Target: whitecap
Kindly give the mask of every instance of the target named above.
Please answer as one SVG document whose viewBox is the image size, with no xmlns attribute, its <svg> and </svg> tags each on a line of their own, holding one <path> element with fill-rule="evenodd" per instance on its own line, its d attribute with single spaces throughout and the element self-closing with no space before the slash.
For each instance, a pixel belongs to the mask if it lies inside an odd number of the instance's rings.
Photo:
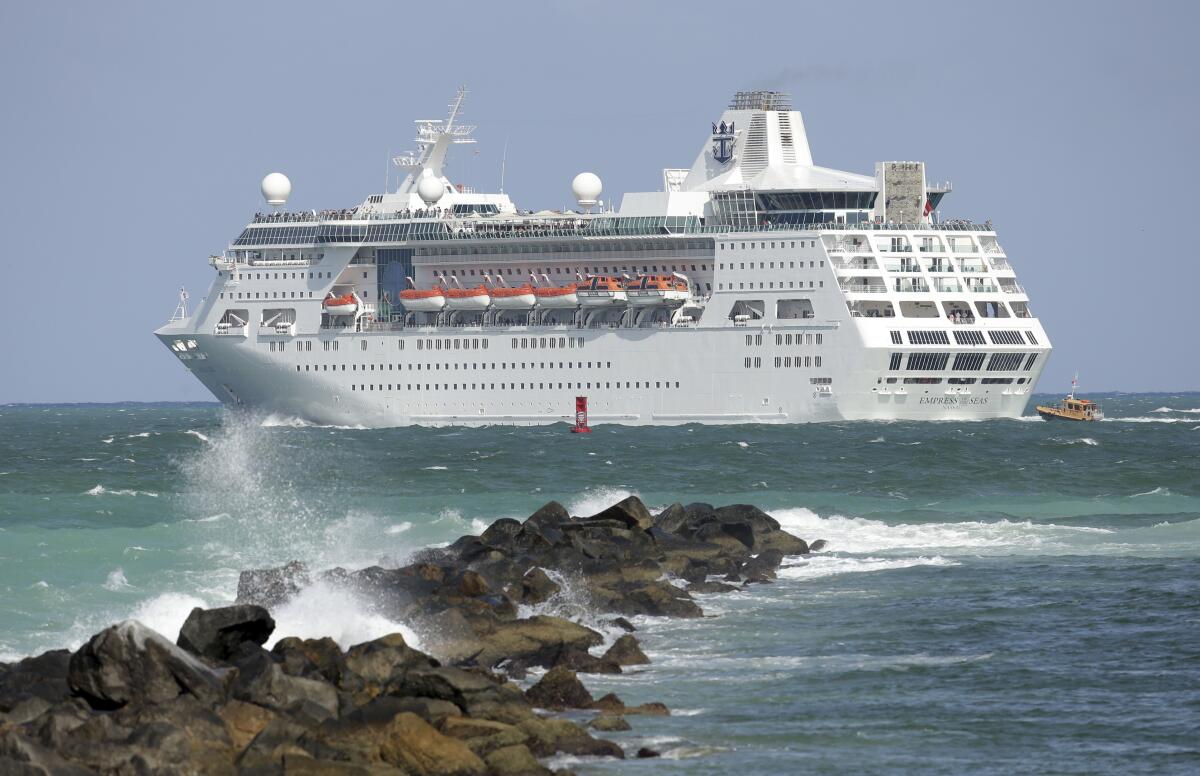
<svg viewBox="0 0 1200 776">
<path fill-rule="evenodd" d="M 412 522 L 405 521 L 400 523 L 389 526 L 386 530 L 386 533 L 392 535 L 403 533 L 411 529 L 413 526 Z"/>
<path fill-rule="evenodd" d="M 143 432 L 135 434 L 129 435 L 126 437 L 130 439 L 137 438 L 147 438 L 151 436 L 151 432 Z"/>
<path fill-rule="evenodd" d="M 49 583 L 44 580 L 40 580 L 30 585 L 30 589 L 47 589 L 50 587 Z"/>
<path fill-rule="evenodd" d="M 1200 408 L 1179 409 L 1175 408 L 1171 408 L 1163 406 L 1151 411 L 1155 413 L 1181 413 L 1200 414 Z"/>
<path fill-rule="evenodd" d="M 1171 494 L 1169 489 L 1160 486 L 1149 491 L 1136 493 L 1131 495 L 1130 498 L 1134 498 L 1143 496 L 1162 495 L 1166 496 Z"/>
<path fill-rule="evenodd" d="M 1086 526 L 1072 526 L 1003 520 L 987 522 L 971 521 L 913 524 L 901 523 L 892 524 L 877 520 L 839 515 L 821 517 L 811 510 L 801 507 L 771 511 L 786 531 L 802 537 L 827 540 L 827 551 L 860 554 L 906 552 L 926 554 L 935 549 L 939 555 L 965 551 L 972 553 L 987 550 L 999 550 L 1009 552 L 1035 552 L 1048 543 L 1072 542 L 1087 535 L 1110 535 L 1115 533 L 1110 529 Z"/>
<path fill-rule="evenodd" d="M 207 443 L 211 441 L 209 437 L 199 431 L 188 429 L 184 433 L 188 435 L 192 435 L 202 441 Z"/>
<path fill-rule="evenodd" d="M 134 489 L 121 489 L 111 490 L 100 484 L 97 485 L 85 492 L 84 495 L 88 495 L 97 496 L 102 495 L 125 496 L 145 496 L 155 498 L 159 497 L 158 492 L 146 491 L 141 491 Z"/>
<path fill-rule="evenodd" d="M 735 443 L 740 447 L 744 449 L 749 447 L 749 444 L 743 441 L 739 441 Z"/>
<path fill-rule="evenodd" d="M 448 469 L 448 467 L 439 465 L 429 466 L 423 467 L 424 470 L 443 471 Z"/>
<path fill-rule="evenodd" d="M 107 438 L 101 439 L 102 443 L 107 444 L 112 444 L 114 440 L 114 437 L 111 437 Z"/>
<path fill-rule="evenodd" d="M 106 589 L 112 591 L 118 591 L 132 588 L 124 573 L 122 568 L 118 567 L 109 573 L 103 586 Z"/>
<path fill-rule="evenodd" d="M 1187 418 L 1165 417 L 1105 417 L 1102 422 L 1150 423 L 1173 423 L 1192 422 Z"/>
<path fill-rule="evenodd" d="M 885 438 L 882 436 L 880 436 L 868 441 L 870 442 L 868 443 L 880 443 L 885 442 Z"/>
<path fill-rule="evenodd" d="M 957 562 L 939 556 L 892 559 L 869 557 L 862 558 L 822 555 L 811 557 L 804 561 L 784 566 L 777 572 L 780 579 L 809 580 L 851 573 L 874 572 L 910 568 L 920 566 L 957 566 Z"/>
</svg>

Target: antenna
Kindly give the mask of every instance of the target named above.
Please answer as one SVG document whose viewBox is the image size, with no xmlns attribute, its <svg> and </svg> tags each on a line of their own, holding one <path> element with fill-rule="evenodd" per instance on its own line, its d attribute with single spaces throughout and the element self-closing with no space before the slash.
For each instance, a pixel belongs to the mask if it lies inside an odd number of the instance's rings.
<svg viewBox="0 0 1200 776">
<path fill-rule="evenodd" d="M 500 176 L 499 193 L 504 194 L 504 187 L 506 168 L 506 161 L 508 144 L 510 135 L 506 135 L 503 151 L 502 158 Z"/>
</svg>

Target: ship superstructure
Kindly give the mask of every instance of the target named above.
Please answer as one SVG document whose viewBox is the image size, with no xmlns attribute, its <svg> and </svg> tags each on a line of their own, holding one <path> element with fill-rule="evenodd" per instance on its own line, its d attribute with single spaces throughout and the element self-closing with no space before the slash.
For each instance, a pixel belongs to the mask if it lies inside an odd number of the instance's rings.
<svg viewBox="0 0 1200 776">
<path fill-rule="evenodd" d="M 939 205 L 951 186 L 929 184 L 921 162 L 880 162 L 871 176 L 814 166 L 802 117 L 779 92 L 739 92 L 715 123 L 690 169 L 664 169 L 662 191 L 625 194 L 616 209 L 601 203 L 601 180 L 583 172 L 571 183 L 579 211 L 521 211 L 502 193 L 479 193 L 449 180 L 444 169 L 450 146 L 473 141 L 471 127 L 460 123 L 466 90 L 459 91 L 446 120 L 418 120 L 417 151 L 395 159 L 403 174 L 399 186 L 345 210 L 285 212 L 291 182 L 277 172 L 263 180 L 263 194 L 275 210 L 258 214 L 223 253 L 210 259 L 217 276 L 205 299 L 190 313 L 185 302 L 157 336 L 220 401 L 325 423 L 383 426 L 414 424 L 537 424 L 572 420 L 576 395 L 589 397 L 592 421 L 637 424 L 796 422 L 848 419 L 933 419 L 1021 416 L 1052 348 L 990 224 L 941 220 Z"/>
</svg>

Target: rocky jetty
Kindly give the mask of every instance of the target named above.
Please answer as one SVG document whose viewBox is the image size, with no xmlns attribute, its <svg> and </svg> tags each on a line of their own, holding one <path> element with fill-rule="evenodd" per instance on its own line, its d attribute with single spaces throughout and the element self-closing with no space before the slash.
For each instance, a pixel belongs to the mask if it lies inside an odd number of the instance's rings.
<svg viewBox="0 0 1200 776">
<path fill-rule="evenodd" d="M 95 635 L 74 653 L 62 649 L 0 667 L 0 773 L 20 774 L 407 774 L 415 776 L 550 774 L 543 760 L 557 753 L 624 758 L 623 747 L 592 734 L 630 729 L 629 715 L 669 715 L 659 702 L 628 706 L 613 694 L 595 699 L 578 677 L 578 673 L 618 673 L 649 662 L 632 633 L 631 616 L 700 617 L 703 613 L 688 590 L 710 593 L 771 581 L 784 556 L 809 553 L 809 546 L 754 506 L 673 505 L 656 516 L 633 496 L 593 516 L 575 518 L 553 501 L 525 520 L 500 519 L 478 536 L 465 536 L 447 547 L 423 551 L 407 567 L 313 572 L 297 561 L 276 569 L 243 572 L 236 606 L 191 612 L 175 643 L 135 621 L 122 622 Z M 395 634 L 344 649 L 330 639 L 285 638 L 265 650 L 276 625 L 269 612 L 314 582 L 344 587 L 375 603 L 380 612 L 421 632 L 423 653 Z M 572 607 L 627 633 L 601 652 L 605 636 L 570 617 Z M 518 685 L 533 668 L 548 670 L 524 691 Z M 586 727 L 562 715 L 593 714 Z M 653 757 L 659 753 L 642 749 L 628 756 Z M 527 614 L 549 608 L 559 614 Z"/>
</svg>

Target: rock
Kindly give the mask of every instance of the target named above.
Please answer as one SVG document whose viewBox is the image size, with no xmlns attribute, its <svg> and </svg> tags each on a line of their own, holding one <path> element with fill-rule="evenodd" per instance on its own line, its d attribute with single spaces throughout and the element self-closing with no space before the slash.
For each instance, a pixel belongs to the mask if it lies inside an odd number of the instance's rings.
<svg viewBox="0 0 1200 776">
<path fill-rule="evenodd" d="M 642 665 L 650 663 L 649 659 L 640 648 L 637 639 L 631 635 L 626 634 L 620 637 L 616 641 L 604 654 L 601 660 L 610 661 L 621 666 Z"/>
<path fill-rule="evenodd" d="M 288 675 L 271 657 L 269 653 L 260 650 L 258 654 L 249 657 L 238 664 L 238 672 L 231 691 L 234 698 L 273 710 L 308 716 L 317 721 L 324 718 L 338 716 L 339 701 L 336 689 L 328 682 Z"/>
<path fill-rule="evenodd" d="M 753 548 L 755 545 L 755 535 L 754 530 L 749 524 L 743 523 L 720 522 L 720 530 L 727 535 L 732 537 L 740 542 L 748 548 Z"/>
<path fill-rule="evenodd" d="M 627 619 L 623 617 L 617 617 L 606 621 L 609 624 L 631 633 L 636 631 L 636 627 Z"/>
<path fill-rule="evenodd" d="M 226 661 L 242 643 L 264 644 L 275 629 L 275 623 L 266 609 L 256 605 L 244 604 L 208 610 L 197 608 L 193 609 L 180 630 L 177 644 L 187 651 L 214 661 Z"/>
<path fill-rule="evenodd" d="M 533 567 L 522 577 L 521 600 L 528 604 L 536 604 L 545 602 L 560 590 L 560 586 L 549 577 L 544 570 L 538 567 Z"/>
<path fill-rule="evenodd" d="M 54 650 L 0 668 L 0 713 L 10 712 L 24 701 L 34 698 L 40 699 L 51 705 L 62 701 L 70 696 L 71 691 L 67 681 L 70 652 L 66 650 Z"/>
<path fill-rule="evenodd" d="M 267 724 L 241 753 L 236 762 L 242 772 L 257 768 L 269 773 L 278 772 L 285 756 L 290 753 L 310 757 L 309 753 L 299 747 L 297 743 L 308 732 L 307 728 L 285 717 L 276 717 Z"/>
<path fill-rule="evenodd" d="M 643 615 L 688 618 L 695 618 L 703 616 L 703 612 L 686 592 L 664 581 L 654 581 L 633 585 L 623 585 L 615 587 L 592 588 L 593 597 L 602 608 L 629 616 Z"/>
<path fill-rule="evenodd" d="M 519 621 L 497 623 L 492 631 L 456 644 L 443 644 L 443 652 L 455 662 L 469 659 L 479 666 L 494 667 L 506 659 L 530 665 L 552 666 L 559 653 L 567 649 L 589 649 L 602 643 L 603 637 L 595 631 L 560 617 L 537 616 Z"/>
<path fill-rule="evenodd" d="M 380 752 L 382 760 L 419 776 L 481 776 L 488 770 L 484 762 L 467 747 L 465 743 L 443 735 L 427 723 L 412 713 L 400 713 L 384 729 Z"/>
<path fill-rule="evenodd" d="M 649 512 L 639 497 L 629 496 L 616 504 L 584 520 L 588 522 L 597 521 L 616 521 L 628 528 L 647 532 L 655 524 L 653 516 Z"/>
<path fill-rule="evenodd" d="M 539 707 L 554 710 L 590 708 L 594 699 L 576 676 L 575 672 L 565 668 L 557 667 L 550 670 L 535 684 L 524 693 L 529 702 Z"/>
<path fill-rule="evenodd" d="M 488 595 L 491 591 L 490 587 L 484 579 L 477 573 L 468 569 L 462 575 L 459 585 L 459 594 L 468 597 L 476 597 Z"/>
<path fill-rule="evenodd" d="M 271 651 L 285 672 L 291 675 L 309 678 L 322 678 L 340 687 L 348 670 L 345 658 L 338 644 L 332 638 L 311 639 L 303 640 L 293 637 L 287 637 L 277 642 Z"/>
<path fill-rule="evenodd" d="M 437 726 L 442 734 L 464 741 L 475 754 L 485 758 L 492 752 L 501 748 L 525 743 L 530 736 L 514 725 L 488 720 L 456 716 L 444 718 Z"/>
<path fill-rule="evenodd" d="M 594 738 L 588 734 L 586 730 L 568 719 L 532 717 L 519 723 L 517 727 L 528 734 L 529 738 L 526 744 L 535 756 L 543 757 L 552 755 L 557 752 L 580 756 L 602 756 L 623 759 L 625 754 L 621 747 L 612 742 Z"/>
<path fill-rule="evenodd" d="M 653 522 L 653 526 L 669 534 L 675 534 L 688 522 L 688 516 L 686 511 L 682 505 L 678 503 L 674 503 L 654 517 Z"/>
<path fill-rule="evenodd" d="M 689 593 L 702 594 L 710 594 L 731 592 L 740 589 L 736 586 L 720 582 L 707 582 L 695 583 L 688 586 Z"/>
<path fill-rule="evenodd" d="M 661 753 L 653 749 L 646 747 L 642 747 L 637 750 L 636 757 L 641 759 L 661 757 Z"/>
<path fill-rule="evenodd" d="M 311 583 L 310 575 L 306 565 L 298 561 L 292 561 L 280 568 L 244 571 L 239 576 L 236 601 L 241 604 L 255 604 L 268 608 L 274 608 L 286 602 Z"/>
<path fill-rule="evenodd" d="M 15 776 L 88 776 L 95 772 L 87 768 L 70 763 L 54 752 L 42 747 L 20 734 L 15 730 L 5 730 L 0 726 L 0 774 Z"/>
<path fill-rule="evenodd" d="M 234 699 L 217 709 L 217 714 L 224 724 L 235 750 L 240 752 L 246 748 L 250 743 L 277 715 L 273 712 L 262 707 Z"/>
<path fill-rule="evenodd" d="M 626 706 L 620 698 L 612 692 L 591 703 L 591 708 L 605 714 L 628 715 L 670 716 L 669 710 L 664 704 L 657 702 L 646 703 L 638 706 Z"/>
<path fill-rule="evenodd" d="M 493 776 L 539 776 L 543 774 L 549 776 L 552 772 L 540 764 L 526 746 L 521 743 L 497 749 L 484 758 L 489 772 Z"/>
<path fill-rule="evenodd" d="M 621 666 L 606 656 L 602 657 L 593 656 L 588 652 L 576 649 L 568 649 L 561 652 L 554 661 L 552 667 L 560 667 L 567 668 L 578 673 L 613 674 L 622 673 Z"/>
<path fill-rule="evenodd" d="M 632 729 L 630 724 L 622 716 L 606 713 L 601 713 L 594 718 L 588 723 L 588 727 L 603 732 L 614 732 L 627 731 Z"/>
<path fill-rule="evenodd" d="M 381 685 L 395 680 L 411 669 L 418 668 L 430 668 L 436 666 L 438 662 L 423 653 L 408 646 L 401 634 L 397 633 L 381 637 L 372 641 L 352 646 L 345 655 L 345 664 L 348 669 L 364 679 Z"/>
<path fill-rule="evenodd" d="M 776 549 L 772 549 L 764 551 L 744 564 L 741 571 L 746 580 L 750 582 L 768 582 L 776 578 L 776 571 L 781 564 L 784 556 L 782 552 Z"/>
<path fill-rule="evenodd" d="M 535 512 L 523 523 L 524 527 L 537 526 L 556 526 L 562 523 L 571 521 L 570 514 L 558 501 L 550 501 Z"/>
<path fill-rule="evenodd" d="M 115 709 L 130 703 L 164 703 L 184 693 L 193 695 L 205 703 L 215 705 L 225 699 L 227 675 L 210 668 L 154 631 L 134 620 L 128 620 L 98 633 L 74 654 L 69 661 L 68 682 L 73 692 L 85 698 L 94 709 Z"/>
<path fill-rule="evenodd" d="M 405 675 L 403 683 L 389 686 L 387 693 L 399 697 L 434 698 L 452 703 L 464 714 L 513 724 L 532 715 L 531 709 L 520 690 L 512 684 L 499 685 L 477 674 L 451 667 L 438 667 L 425 670 L 414 670 Z"/>
<path fill-rule="evenodd" d="M 818 539 L 810 544 L 809 547 L 810 552 L 815 552 L 819 551 L 824 550 L 827 545 L 827 541 L 822 539 Z"/>
<path fill-rule="evenodd" d="M 780 530 L 781 526 L 774 518 L 753 505 L 737 504 L 716 508 L 712 513 L 723 523 L 745 524 L 751 528 L 755 535 L 764 534 Z"/>
</svg>

